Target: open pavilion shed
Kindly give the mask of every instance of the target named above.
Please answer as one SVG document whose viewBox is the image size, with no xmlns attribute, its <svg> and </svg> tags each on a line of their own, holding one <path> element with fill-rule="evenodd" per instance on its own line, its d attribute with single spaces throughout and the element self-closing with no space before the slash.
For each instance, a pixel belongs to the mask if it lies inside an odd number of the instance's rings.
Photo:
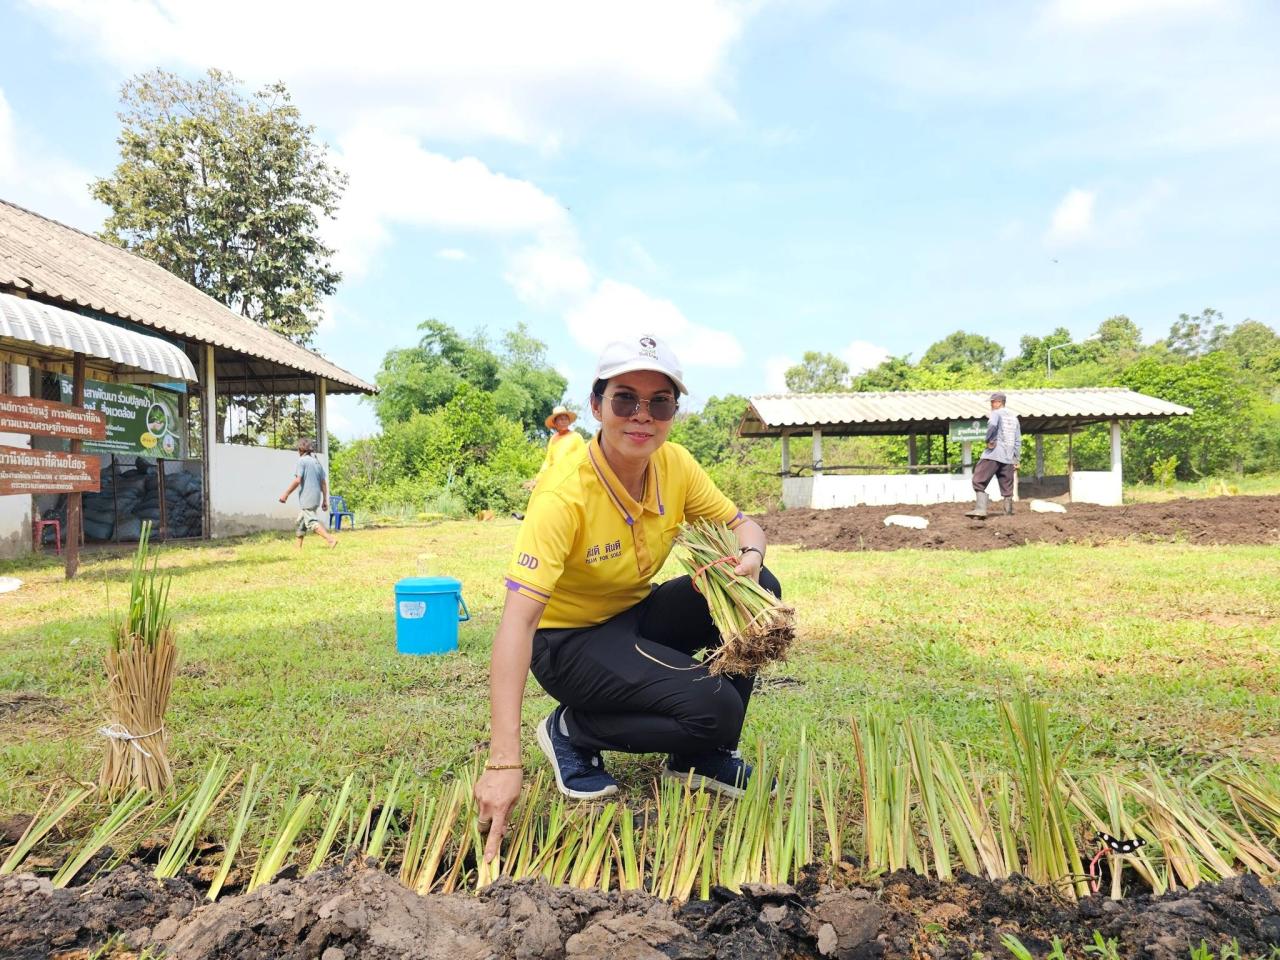
<svg viewBox="0 0 1280 960">
<path fill-rule="evenodd" d="M 195 521 L 183 533 L 157 528 L 158 535 L 214 537 L 293 525 L 297 507 L 279 504 L 273 491 L 285 488 L 297 455 L 287 450 L 229 442 L 218 408 L 253 397 L 307 397 L 313 403 L 318 454 L 327 456 L 326 398 L 331 394 L 373 394 L 376 388 L 321 356 L 253 322 L 145 258 L 0 199 L 0 395 L 39 397 L 57 375 L 70 376 L 79 362 L 89 378 L 110 384 L 144 384 L 174 398 L 185 427 L 194 422 L 185 456 L 107 457 L 113 470 L 139 469 L 160 480 L 160 504 L 165 503 L 164 477 L 183 482 L 184 513 Z M 31 550 L 31 525 L 42 510 L 41 497 L 0 496 L 0 556 Z M 0 445 L 37 446 L 28 436 L 0 434 Z M 121 476 L 104 468 L 104 483 Z"/>
<path fill-rule="evenodd" d="M 990 390 L 760 395 L 752 397 L 737 430 L 741 437 L 791 437 L 808 434 L 812 439 L 812 458 L 806 474 L 790 462 L 790 443 L 782 444 L 783 503 L 789 507 L 818 508 L 869 505 L 962 502 L 972 499 L 973 444 L 981 448 L 990 409 Z M 1084 427 L 1104 423 L 1110 426 L 1110 469 L 1103 471 L 1069 470 L 1065 488 L 1072 501 L 1118 506 L 1122 495 L 1121 422 L 1192 415 L 1191 409 L 1123 388 L 1007 389 L 1007 407 L 1019 416 L 1024 440 L 1022 473 L 1027 473 L 1027 438 L 1034 438 L 1036 480 L 1044 480 L 1043 436 L 1072 433 Z M 900 436 L 908 438 L 908 464 L 899 472 L 876 466 L 828 466 L 823 463 L 822 439 L 841 436 Z M 945 464 L 918 464 L 916 438 L 939 435 L 961 445 L 961 466 L 958 474 Z"/>
</svg>

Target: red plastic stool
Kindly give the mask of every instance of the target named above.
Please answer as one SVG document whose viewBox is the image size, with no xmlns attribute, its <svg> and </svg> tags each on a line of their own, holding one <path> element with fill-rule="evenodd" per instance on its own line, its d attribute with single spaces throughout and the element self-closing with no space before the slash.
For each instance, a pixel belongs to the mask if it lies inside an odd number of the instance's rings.
<svg viewBox="0 0 1280 960">
<path fill-rule="evenodd" d="M 57 554 L 60 555 L 61 549 L 61 528 L 60 521 L 56 519 L 38 519 L 33 521 L 33 545 L 36 550 L 40 550 L 42 546 L 42 536 L 44 528 L 50 526 L 54 529 L 55 535 L 55 546 Z"/>
</svg>

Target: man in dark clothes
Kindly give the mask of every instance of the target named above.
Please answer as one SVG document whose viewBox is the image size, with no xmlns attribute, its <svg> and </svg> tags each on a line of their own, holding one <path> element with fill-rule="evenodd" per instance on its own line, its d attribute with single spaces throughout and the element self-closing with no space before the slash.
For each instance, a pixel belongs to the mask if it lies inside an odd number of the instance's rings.
<svg viewBox="0 0 1280 960">
<path fill-rule="evenodd" d="M 997 391 L 990 396 L 991 411 L 986 437 L 986 448 L 973 472 L 972 483 L 976 496 L 976 506 L 965 515 L 976 518 L 986 518 L 989 500 L 986 489 L 993 476 L 998 478 L 1005 514 L 1012 514 L 1015 477 L 1020 458 L 1021 442 L 1021 430 L 1017 415 L 1005 407 L 1006 395 Z"/>
</svg>

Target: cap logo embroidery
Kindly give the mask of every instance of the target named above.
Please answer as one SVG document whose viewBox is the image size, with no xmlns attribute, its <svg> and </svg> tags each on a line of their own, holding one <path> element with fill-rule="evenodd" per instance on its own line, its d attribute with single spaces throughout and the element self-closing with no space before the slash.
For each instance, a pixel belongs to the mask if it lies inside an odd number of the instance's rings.
<svg viewBox="0 0 1280 960">
<path fill-rule="evenodd" d="M 649 337 L 642 337 L 639 342 L 642 347 L 649 348 L 656 348 L 656 341 Z"/>
</svg>

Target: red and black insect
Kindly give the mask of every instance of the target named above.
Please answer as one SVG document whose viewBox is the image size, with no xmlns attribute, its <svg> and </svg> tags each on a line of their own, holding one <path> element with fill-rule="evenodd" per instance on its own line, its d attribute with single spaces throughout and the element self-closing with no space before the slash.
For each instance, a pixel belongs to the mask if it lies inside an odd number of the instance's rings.
<svg viewBox="0 0 1280 960">
<path fill-rule="evenodd" d="M 1102 845 L 1094 856 L 1089 865 L 1090 886 L 1093 893 L 1097 893 L 1100 886 L 1100 878 L 1098 874 L 1098 864 L 1102 857 L 1109 852 L 1116 855 L 1129 855 L 1146 845 L 1147 841 L 1143 838 L 1125 839 L 1118 839 L 1104 832 L 1100 831 L 1093 836 Z"/>
</svg>

